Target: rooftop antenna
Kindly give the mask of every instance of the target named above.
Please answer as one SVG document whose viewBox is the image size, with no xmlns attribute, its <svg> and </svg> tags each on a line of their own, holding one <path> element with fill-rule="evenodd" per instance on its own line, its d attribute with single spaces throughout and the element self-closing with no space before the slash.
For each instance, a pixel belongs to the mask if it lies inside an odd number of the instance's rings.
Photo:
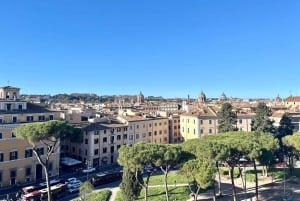
<svg viewBox="0 0 300 201">
<path fill-rule="evenodd" d="M 9 79 L 7 82 L 7 83 L 9 87 L 9 81 L 10 83 Z"/>
</svg>

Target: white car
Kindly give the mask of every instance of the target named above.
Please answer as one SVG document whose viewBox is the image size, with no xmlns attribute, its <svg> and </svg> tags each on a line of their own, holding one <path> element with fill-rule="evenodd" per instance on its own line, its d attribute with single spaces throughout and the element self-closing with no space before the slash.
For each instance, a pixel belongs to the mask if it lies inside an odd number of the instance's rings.
<svg viewBox="0 0 300 201">
<path fill-rule="evenodd" d="M 80 187 L 81 183 L 81 181 L 79 180 L 75 181 L 72 181 L 74 182 L 67 184 L 67 188 L 78 187 Z"/>
<path fill-rule="evenodd" d="M 79 180 L 76 179 L 78 178 L 72 177 L 67 179 L 66 179 L 65 183 L 68 184 L 72 183 Z"/>
<path fill-rule="evenodd" d="M 83 168 L 82 173 L 87 173 L 94 172 L 96 169 L 93 167 L 89 167 L 89 168 L 84 169 Z"/>
<path fill-rule="evenodd" d="M 70 193 L 79 192 L 80 190 L 80 185 L 81 184 L 72 186 L 70 188 L 69 187 L 67 191 Z"/>
</svg>

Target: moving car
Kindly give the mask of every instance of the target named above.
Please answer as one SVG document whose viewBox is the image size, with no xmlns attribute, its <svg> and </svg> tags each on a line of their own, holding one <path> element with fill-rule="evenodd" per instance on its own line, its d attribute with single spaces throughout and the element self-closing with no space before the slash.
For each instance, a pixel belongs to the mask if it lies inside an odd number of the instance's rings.
<svg viewBox="0 0 300 201">
<path fill-rule="evenodd" d="M 82 170 L 82 173 L 87 173 L 94 172 L 96 169 L 93 167 L 88 167 L 90 168 L 86 168 Z"/>
</svg>

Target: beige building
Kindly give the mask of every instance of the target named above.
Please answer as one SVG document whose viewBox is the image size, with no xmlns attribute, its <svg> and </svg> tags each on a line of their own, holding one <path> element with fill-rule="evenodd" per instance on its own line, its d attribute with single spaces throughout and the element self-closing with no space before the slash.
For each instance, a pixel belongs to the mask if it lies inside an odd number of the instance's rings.
<svg viewBox="0 0 300 201">
<path fill-rule="evenodd" d="M 41 166 L 33 153 L 31 145 L 26 141 L 15 136 L 13 129 L 22 124 L 31 122 L 44 121 L 55 119 L 59 117 L 58 113 L 50 111 L 35 104 L 19 100 L 19 93 L 20 89 L 15 87 L 7 86 L 0 88 L 0 187 L 8 186 L 38 180 L 44 178 L 44 173 Z M 59 150 L 53 154 L 50 163 L 50 176 L 59 175 Z M 46 153 L 46 147 L 41 146 L 39 151 Z"/>
<path fill-rule="evenodd" d="M 136 115 L 122 115 L 117 118 L 118 119 L 112 120 L 107 119 L 106 121 L 91 123 L 92 124 L 82 126 L 83 132 L 83 143 L 78 144 L 67 141 L 62 142 L 61 152 L 63 156 L 70 156 L 79 160 L 86 164 L 88 161 L 92 167 L 100 167 L 117 163 L 118 149 L 123 145 L 127 144 L 132 145 L 140 141 L 166 144 L 164 143 L 169 143 L 169 129 L 168 118 L 156 117 L 148 117 Z"/>
<path fill-rule="evenodd" d="M 182 134 L 181 136 L 180 121 L 180 115 L 176 114 L 171 114 L 169 117 L 169 143 L 179 143 L 183 141 Z"/>
<path fill-rule="evenodd" d="M 212 134 L 216 134 L 218 125 L 217 116 L 216 114 L 211 108 L 207 107 L 202 107 L 200 111 L 184 113 L 185 114 L 180 115 L 180 122 L 181 134 L 184 140 L 192 139 L 196 138 L 200 138 L 204 135 Z"/>
<path fill-rule="evenodd" d="M 236 126 L 239 131 L 251 132 L 251 123 L 254 116 L 255 115 L 250 113 L 244 114 L 239 114 L 238 112 L 237 117 L 237 122 Z"/>
<path fill-rule="evenodd" d="M 296 111 L 300 111 L 300 96 L 290 96 L 284 100 L 284 106 L 291 110 Z"/>
</svg>

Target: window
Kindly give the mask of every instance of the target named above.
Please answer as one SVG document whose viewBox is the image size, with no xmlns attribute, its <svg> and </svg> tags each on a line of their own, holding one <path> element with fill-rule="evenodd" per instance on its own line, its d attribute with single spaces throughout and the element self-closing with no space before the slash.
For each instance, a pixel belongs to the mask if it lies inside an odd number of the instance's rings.
<svg viewBox="0 0 300 201">
<path fill-rule="evenodd" d="M 193 130 L 194 136 L 196 134 L 196 130 L 194 128 Z"/>
<path fill-rule="evenodd" d="M 31 167 L 27 167 L 25 170 L 25 176 L 27 177 L 31 175 Z"/>
<path fill-rule="evenodd" d="M 44 155 L 44 148 L 42 147 L 38 148 L 37 149 L 37 153 L 40 155 Z"/>
<path fill-rule="evenodd" d="M 117 140 L 121 140 L 121 135 L 117 135 Z"/>
<path fill-rule="evenodd" d="M 129 140 L 133 140 L 133 135 L 131 133 L 129 136 Z"/>
<path fill-rule="evenodd" d="M 209 129 L 209 134 L 213 133 L 212 132 L 212 129 Z"/>
<path fill-rule="evenodd" d="M 0 152 L 0 162 L 3 162 L 4 160 L 4 156 L 3 152 Z"/>
<path fill-rule="evenodd" d="M 14 122 L 12 123 L 17 123 L 17 116 L 13 116 L 12 121 Z"/>
<path fill-rule="evenodd" d="M 16 170 L 11 170 L 10 173 L 10 181 L 11 185 L 17 184 L 16 183 Z"/>
<path fill-rule="evenodd" d="M 117 145 L 117 150 L 120 150 L 118 149 L 122 146 L 121 145 Z"/>
<path fill-rule="evenodd" d="M 167 142 L 168 141 L 166 136 L 164 139 L 164 142 Z"/>
<path fill-rule="evenodd" d="M 105 146 L 103 149 L 103 153 L 107 153 L 107 148 Z"/>
<path fill-rule="evenodd" d="M 156 136 L 157 135 L 157 131 L 154 131 L 154 135 Z"/>
<path fill-rule="evenodd" d="M 203 129 L 200 129 L 200 134 L 203 134 Z"/>
<path fill-rule="evenodd" d="M 139 134 L 136 134 L 136 139 L 139 139 Z"/>
<path fill-rule="evenodd" d="M 152 132 L 149 132 L 148 134 L 149 138 L 152 134 Z"/>
<path fill-rule="evenodd" d="M 54 115 L 49 115 L 49 120 L 53 120 L 54 119 Z"/>
<path fill-rule="evenodd" d="M 242 124 L 242 119 L 239 119 L 239 124 Z"/>
<path fill-rule="evenodd" d="M 32 122 L 33 120 L 33 116 L 31 115 L 29 116 L 27 116 L 27 122 Z"/>
<path fill-rule="evenodd" d="M 2 133 L 0 131 L 0 139 L 2 139 Z"/>
<path fill-rule="evenodd" d="M 97 129 L 95 132 L 94 130 L 94 135 L 99 135 L 99 131 Z"/>
<path fill-rule="evenodd" d="M 136 128 L 139 129 L 139 125 L 136 125 Z"/>
<path fill-rule="evenodd" d="M 114 153 L 114 146 L 111 146 L 110 151 L 112 153 Z"/>
<path fill-rule="evenodd" d="M 102 131 L 105 133 L 103 134 L 106 134 L 106 130 Z"/>
<path fill-rule="evenodd" d="M 107 138 L 105 136 L 103 139 L 103 143 L 106 143 L 107 142 Z"/>
<path fill-rule="evenodd" d="M 127 131 L 128 128 L 126 127 L 125 126 L 123 130 L 126 131 Z"/>
<path fill-rule="evenodd" d="M 88 144 L 88 139 L 85 139 L 85 144 Z"/>
<path fill-rule="evenodd" d="M 209 124 L 212 124 L 212 120 L 209 120 Z"/>
<path fill-rule="evenodd" d="M 25 152 L 25 158 L 27 158 L 32 157 L 33 153 L 32 148 L 28 148 L 30 149 L 26 149 Z"/>
<path fill-rule="evenodd" d="M 159 126 L 163 125 L 161 124 L 163 123 L 159 122 Z"/>
<path fill-rule="evenodd" d="M 149 126 L 150 127 L 153 125 L 150 123 Z"/>
<path fill-rule="evenodd" d="M 154 126 L 157 126 L 157 123 L 154 123 Z"/>
<path fill-rule="evenodd" d="M 196 123 L 195 119 L 193 120 L 194 124 Z"/>
<path fill-rule="evenodd" d="M 162 134 L 162 130 L 159 130 L 159 134 L 161 135 Z"/>
<path fill-rule="evenodd" d="M 127 140 L 127 134 L 124 134 L 124 140 Z"/>
<path fill-rule="evenodd" d="M 94 155 L 98 155 L 99 153 L 99 149 L 95 149 L 94 151 Z"/>
<path fill-rule="evenodd" d="M 41 121 L 45 121 L 45 116 L 41 115 L 42 116 L 38 116 L 38 120 Z"/>
<path fill-rule="evenodd" d="M 114 136 L 111 136 L 110 141 L 112 143 L 114 143 Z"/>
<path fill-rule="evenodd" d="M 72 147 L 72 152 L 75 153 L 76 152 L 75 147 Z"/>
<path fill-rule="evenodd" d="M 0 119 L 0 124 L 2 124 L 3 123 L 3 119 L 1 117 Z"/>
<path fill-rule="evenodd" d="M 10 160 L 17 160 L 18 158 L 18 151 L 14 150 L 15 151 L 11 151 L 10 154 Z"/>
<path fill-rule="evenodd" d="M 187 128 L 187 133 L 189 133 L 189 128 Z"/>
<path fill-rule="evenodd" d="M 99 143 L 99 139 L 97 138 L 94 139 L 94 144 L 98 144 Z"/>
<path fill-rule="evenodd" d="M 12 132 L 11 135 L 12 138 L 16 138 L 16 134 L 15 136 L 14 132 Z"/>
<path fill-rule="evenodd" d="M 51 171 L 53 170 L 53 163 L 51 162 L 49 162 L 48 166 L 48 170 Z"/>
<path fill-rule="evenodd" d="M 142 136 L 144 139 L 146 137 L 146 133 L 143 133 Z"/>
<path fill-rule="evenodd" d="M 177 128 L 176 124 L 174 127 L 174 130 L 178 129 Z"/>
<path fill-rule="evenodd" d="M 201 118 L 200 122 L 201 126 L 203 124 L 203 120 Z"/>
</svg>

